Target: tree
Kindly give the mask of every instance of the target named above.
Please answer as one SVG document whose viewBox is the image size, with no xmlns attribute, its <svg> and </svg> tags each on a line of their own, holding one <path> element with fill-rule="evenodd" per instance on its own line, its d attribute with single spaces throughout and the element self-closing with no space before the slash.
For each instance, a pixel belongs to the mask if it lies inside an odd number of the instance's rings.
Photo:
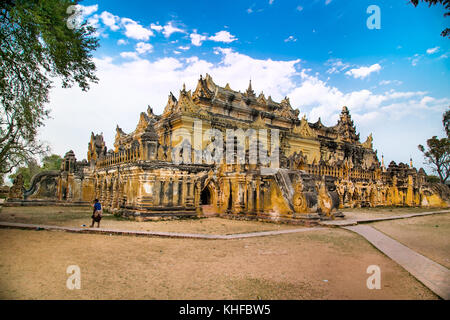
<svg viewBox="0 0 450 320">
<path fill-rule="evenodd" d="M 16 173 L 9 175 L 9 180 L 13 181 L 19 173 L 22 174 L 24 181 L 24 185 L 25 189 L 29 189 L 30 188 L 30 184 L 32 177 L 41 171 L 41 168 L 35 159 L 29 159 L 26 166 L 22 166 L 16 169 Z"/>
<path fill-rule="evenodd" d="M 450 108 L 449 106 L 449 110 L 446 111 L 443 116 L 443 122 L 444 128 L 448 139 L 449 137 L 450 139 Z"/>
<path fill-rule="evenodd" d="M 31 186 L 30 184 L 33 177 L 37 174 L 43 171 L 56 170 L 60 170 L 61 164 L 63 160 L 61 156 L 54 154 L 49 156 L 45 156 L 42 160 L 42 166 L 40 166 L 36 160 L 32 158 L 32 159 L 27 160 L 27 165 L 17 168 L 14 174 L 9 175 L 9 178 L 12 182 L 18 174 L 21 173 L 24 179 L 24 187 L 28 190 Z"/>
<path fill-rule="evenodd" d="M 1 0 L 0 5 L 0 174 L 9 173 L 16 167 L 30 161 L 34 156 L 44 154 L 48 148 L 42 143 L 37 140 L 37 132 L 49 115 L 49 111 L 45 109 L 45 104 L 49 102 L 49 91 L 53 85 L 53 81 L 58 79 L 64 88 L 70 87 L 76 83 L 84 91 L 89 90 L 89 84 L 99 81 L 95 75 L 95 66 L 92 60 L 91 52 L 98 47 L 98 39 L 93 36 L 96 30 L 84 22 L 77 28 L 69 28 L 67 21 L 70 15 L 66 13 L 69 6 L 78 4 L 79 0 Z"/>
<path fill-rule="evenodd" d="M 427 175 L 426 180 L 427 182 L 432 183 L 438 183 L 440 182 L 440 178 L 438 176 L 432 175 Z"/>
<path fill-rule="evenodd" d="M 58 155 L 55 154 L 51 154 L 53 155 L 43 157 L 43 162 L 42 169 L 43 171 L 56 170 L 60 170 L 62 161 L 63 161 L 62 157 Z"/>
<path fill-rule="evenodd" d="M 433 6 L 431 5 L 442 4 L 447 11 L 448 12 L 444 13 L 444 17 L 450 16 L 450 0 L 422 0 L 422 2 L 428 3 L 429 7 Z M 441 32 L 441 36 L 446 37 L 450 37 L 450 28 L 446 28 Z M 419 0 L 410 0 L 411 3 L 416 7 L 418 6 L 419 2 Z"/>
<path fill-rule="evenodd" d="M 449 127 L 449 123 L 450 109 L 443 114 L 443 123 L 446 133 L 447 137 L 440 139 L 435 136 L 427 140 L 427 149 L 422 145 L 418 146 L 419 150 L 424 153 L 424 155 L 427 164 L 431 165 L 433 172 L 437 173 L 441 183 L 445 183 L 450 175 L 450 150 Z"/>
</svg>

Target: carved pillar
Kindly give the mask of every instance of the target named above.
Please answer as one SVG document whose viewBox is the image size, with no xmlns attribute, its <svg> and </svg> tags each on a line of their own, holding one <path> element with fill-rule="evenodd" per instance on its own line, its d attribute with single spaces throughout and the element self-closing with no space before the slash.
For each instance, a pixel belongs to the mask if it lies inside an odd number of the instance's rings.
<svg viewBox="0 0 450 320">
<path fill-rule="evenodd" d="M 116 209 L 118 206 L 118 179 L 117 176 L 114 180 L 112 187 L 113 189 L 112 196 L 112 200 L 111 207 L 112 209 Z"/>
<path fill-rule="evenodd" d="M 179 184 L 178 176 L 177 176 L 174 178 L 173 185 L 172 200 L 173 206 L 178 206 L 179 198 L 178 190 Z"/>
<path fill-rule="evenodd" d="M 104 203 L 105 191 L 105 181 L 104 177 L 101 178 L 100 187 L 99 200 L 102 204 Z"/>
<path fill-rule="evenodd" d="M 160 196 L 160 192 L 161 184 L 160 180 L 157 179 L 159 178 L 155 178 L 154 190 L 153 199 L 153 203 L 155 206 L 160 205 L 161 201 Z"/>
<path fill-rule="evenodd" d="M 259 214 L 261 213 L 260 200 L 261 183 L 261 179 L 258 177 L 256 181 L 256 213 Z"/>
<path fill-rule="evenodd" d="M 164 206 L 168 206 L 169 202 L 169 188 L 170 182 L 171 181 L 168 180 L 164 181 L 163 196 L 162 203 Z"/>
<path fill-rule="evenodd" d="M 247 196 L 247 212 L 249 213 L 253 213 L 254 211 L 254 182 L 252 181 L 250 181 L 248 185 Z"/>
<path fill-rule="evenodd" d="M 195 186 L 194 195 L 194 205 L 196 209 L 197 215 L 201 216 L 203 214 L 200 201 L 201 189 L 201 184 L 200 180 L 197 180 L 194 185 Z"/>
<path fill-rule="evenodd" d="M 194 206 L 194 188 L 193 179 L 190 177 L 188 177 L 187 180 L 187 187 L 186 206 L 188 206 L 190 207 Z"/>
<path fill-rule="evenodd" d="M 187 178 L 185 175 L 182 180 L 181 196 L 181 200 L 180 202 L 182 206 L 187 206 L 186 201 L 187 203 Z"/>
<path fill-rule="evenodd" d="M 246 179 L 244 182 L 244 188 L 243 193 L 244 191 L 243 198 L 244 202 L 243 204 L 244 212 L 247 213 L 248 213 L 248 187 L 249 183 Z"/>
</svg>

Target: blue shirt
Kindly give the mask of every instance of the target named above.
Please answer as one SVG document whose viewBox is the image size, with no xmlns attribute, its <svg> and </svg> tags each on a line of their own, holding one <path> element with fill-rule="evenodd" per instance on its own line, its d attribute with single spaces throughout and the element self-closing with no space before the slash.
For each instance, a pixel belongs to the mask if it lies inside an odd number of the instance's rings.
<svg viewBox="0 0 450 320">
<path fill-rule="evenodd" d="M 100 211 L 101 209 L 101 204 L 98 202 L 94 204 L 94 208 L 96 211 Z"/>
</svg>

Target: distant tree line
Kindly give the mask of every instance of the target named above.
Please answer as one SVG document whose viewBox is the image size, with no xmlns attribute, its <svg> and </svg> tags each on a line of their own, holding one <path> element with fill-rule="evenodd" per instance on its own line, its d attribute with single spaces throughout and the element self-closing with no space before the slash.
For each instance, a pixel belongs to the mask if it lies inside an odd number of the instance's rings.
<svg viewBox="0 0 450 320">
<path fill-rule="evenodd" d="M 30 185 L 32 177 L 37 174 L 43 171 L 54 170 L 60 170 L 61 164 L 63 160 L 61 156 L 55 154 L 51 154 L 53 155 L 45 156 L 42 160 L 42 166 L 40 166 L 36 160 L 32 158 L 27 161 L 26 166 L 22 166 L 17 168 L 14 174 L 9 175 L 9 178 L 12 182 L 18 174 L 22 174 L 24 181 L 24 188 L 29 189 L 31 185 Z"/>
</svg>

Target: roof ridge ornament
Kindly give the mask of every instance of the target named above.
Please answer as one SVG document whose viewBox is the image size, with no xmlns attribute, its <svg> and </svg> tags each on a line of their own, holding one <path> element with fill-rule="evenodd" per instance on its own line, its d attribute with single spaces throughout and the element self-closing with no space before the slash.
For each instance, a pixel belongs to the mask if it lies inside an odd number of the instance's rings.
<svg viewBox="0 0 450 320">
<path fill-rule="evenodd" d="M 246 91 L 247 96 L 249 96 L 254 97 L 255 95 L 254 91 L 253 91 L 251 83 L 251 78 L 249 81 L 249 85 Z"/>
</svg>

